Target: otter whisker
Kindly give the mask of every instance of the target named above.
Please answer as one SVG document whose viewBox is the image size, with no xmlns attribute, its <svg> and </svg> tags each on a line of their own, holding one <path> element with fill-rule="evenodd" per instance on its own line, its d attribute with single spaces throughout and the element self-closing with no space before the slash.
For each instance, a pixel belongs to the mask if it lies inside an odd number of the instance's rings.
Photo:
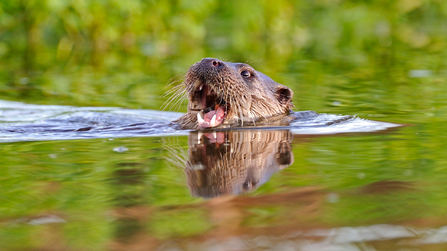
<svg viewBox="0 0 447 251">
<path fill-rule="evenodd" d="M 186 95 L 182 93 L 179 93 L 174 96 L 173 96 L 166 101 L 164 103 L 161 108 L 164 110 L 169 107 L 170 107 L 170 110 L 175 110 L 176 106 L 178 106 L 178 103 L 182 103 L 187 99 Z"/>
<path fill-rule="evenodd" d="M 184 91 L 179 91 L 175 93 L 168 98 L 165 102 L 162 107 L 166 108 L 169 105 L 177 99 L 182 97 L 183 95 L 184 97 L 183 92 Z"/>
<path fill-rule="evenodd" d="M 168 91 L 163 94 L 162 97 L 165 97 L 177 92 L 181 91 L 182 92 L 186 92 L 186 90 L 184 90 L 184 88 L 183 84 L 178 84 L 180 85 L 175 86 Z"/>
<path fill-rule="evenodd" d="M 164 102 L 161 108 L 163 110 L 165 110 L 168 106 L 173 105 L 178 105 L 177 110 L 179 109 L 181 104 L 187 99 L 187 92 L 184 90 L 178 89 L 177 91 Z"/>
<path fill-rule="evenodd" d="M 182 76 L 184 75 L 179 75 L 172 77 L 169 82 L 164 88 L 165 89 L 170 89 L 172 85 L 177 83 L 181 83 L 184 77 Z"/>
<path fill-rule="evenodd" d="M 175 111 L 178 111 L 183 103 L 184 103 L 185 100 L 187 100 L 187 97 L 185 96 L 178 98 L 176 102 L 173 103 L 173 107 L 175 108 Z"/>
<path fill-rule="evenodd" d="M 225 96 L 225 102 L 229 102 L 229 100 L 228 95 L 230 94 L 226 93 Z M 225 108 L 225 112 L 228 116 L 228 104 L 226 104 Z"/>
<path fill-rule="evenodd" d="M 168 151 L 168 155 L 165 159 L 170 163 L 177 167 L 184 168 L 186 164 L 188 161 L 188 155 L 187 151 L 183 148 L 182 148 L 178 142 L 178 137 L 176 142 L 167 141 L 163 139 L 163 144 L 164 148 Z"/>
<path fill-rule="evenodd" d="M 184 87 L 183 83 L 181 83 L 173 87 L 169 90 L 165 92 L 162 96 L 163 97 L 164 97 L 180 92 L 187 92 L 184 88 Z"/>
<path fill-rule="evenodd" d="M 240 106 L 239 101 L 237 101 L 234 99 L 232 100 L 235 100 L 236 106 L 237 107 L 239 120 L 241 121 L 241 122 L 242 127 L 244 123 L 243 112 L 242 114 L 241 104 Z"/>
</svg>

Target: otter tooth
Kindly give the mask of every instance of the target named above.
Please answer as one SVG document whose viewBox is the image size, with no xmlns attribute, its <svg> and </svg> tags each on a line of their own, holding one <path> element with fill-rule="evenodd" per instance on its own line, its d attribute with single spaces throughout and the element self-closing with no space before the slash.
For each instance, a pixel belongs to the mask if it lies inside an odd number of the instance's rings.
<svg viewBox="0 0 447 251">
<path fill-rule="evenodd" d="M 203 135 L 200 131 L 198 134 L 198 139 L 197 144 L 201 144 L 201 140 Z"/>
<path fill-rule="evenodd" d="M 203 85 L 202 83 L 199 87 L 199 91 L 201 91 L 203 87 Z"/>
<path fill-rule="evenodd" d="M 213 126 L 215 125 L 216 119 L 216 115 L 215 113 L 211 120 L 210 124 Z"/>
<path fill-rule="evenodd" d="M 197 118 L 198 122 L 199 125 L 204 123 L 205 121 L 202 117 L 202 115 L 201 117 L 202 112 L 198 112 L 197 114 Z"/>
<path fill-rule="evenodd" d="M 202 164 L 194 164 L 193 166 L 192 164 L 192 169 L 195 170 L 204 170 L 205 168 L 206 167 Z"/>
</svg>

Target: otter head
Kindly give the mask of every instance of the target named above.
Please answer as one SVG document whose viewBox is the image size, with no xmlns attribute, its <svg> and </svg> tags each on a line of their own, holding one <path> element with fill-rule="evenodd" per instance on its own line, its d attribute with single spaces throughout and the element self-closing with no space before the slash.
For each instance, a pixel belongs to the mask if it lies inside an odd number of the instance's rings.
<svg viewBox="0 0 447 251">
<path fill-rule="evenodd" d="M 187 114 L 186 114 L 176 121 L 185 129 L 198 129 L 210 128 L 225 125 L 236 125 L 253 124 L 260 120 L 281 114 L 288 114 L 293 106 L 291 101 L 293 94 L 292 90 L 286 86 L 277 83 L 263 73 L 257 71 L 247 64 L 224 62 L 218 59 L 210 58 L 205 58 L 190 67 L 183 83 L 187 92 L 189 101 Z"/>
</svg>

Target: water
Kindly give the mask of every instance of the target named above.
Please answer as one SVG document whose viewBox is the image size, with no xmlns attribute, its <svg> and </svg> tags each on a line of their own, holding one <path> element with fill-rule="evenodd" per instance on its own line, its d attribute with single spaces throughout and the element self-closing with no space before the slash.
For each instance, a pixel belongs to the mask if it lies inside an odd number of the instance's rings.
<svg viewBox="0 0 447 251">
<path fill-rule="evenodd" d="M 125 109 L 110 107 L 81 107 L 37 105 L 6 101 L 0 101 L 0 142 L 79 139 L 86 138 L 127 137 L 187 135 L 187 131 L 178 129 L 172 121 L 180 117 L 182 113 L 137 109 Z M 370 132 L 389 129 L 401 126 L 397 124 L 374 121 L 348 116 L 329 114 L 320 114 L 310 111 L 296 112 L 290 116 L 294 118 L 287 128 L 296 134 L 327 134 L 361 132 Z M 274 129 L 268 124 L 261 127 Z M 260 126 L 245 127 L 253 129 Z"/>
<path fill-rule="evenodd" d="M 290 127 L 252 128 L 198 132 L 176 130 L 168 126 L 171 118 L 179 117 L 177 113 L 111 108 L 44 106 L 2 101 L 2 133 L 1 202 L 0 239 L 4 250 L 32 249 L 129 250 L 145 249 L 152 250 L 442 250 L 447 247 L 444 148 L 444 134 L 432 136 L 437 127 L 426 123 L 400 126 L 396 124 L 340 115 L 297 112 L 295 121 Z M 129 131 L 129 124 L 139 124 L 141 130 Z M 87 126 L 88 130 L 77 132 L 73 130 Z"/>
<path fill-rule="evenodd" d="M 447 162 L 445 158 L 447 146 L 446 120 L 447 116 L 447 28 L 447 1 L 423 0 L 375 1 L 216 1 L 0 1 L 0 250 L 338 250 L 406 250 L 447 250 Z M 244 62 L 294 90 L 295 120 L 289 127 L 260 127 L 200 132 L 176 129 L 169 123 L 187 109 L 184 102 L 172 102 L 172 111 L 160 112 L 168 87 L 180 82 L 188 67 L 206 56 L 234 62 Z"/>
</svg>

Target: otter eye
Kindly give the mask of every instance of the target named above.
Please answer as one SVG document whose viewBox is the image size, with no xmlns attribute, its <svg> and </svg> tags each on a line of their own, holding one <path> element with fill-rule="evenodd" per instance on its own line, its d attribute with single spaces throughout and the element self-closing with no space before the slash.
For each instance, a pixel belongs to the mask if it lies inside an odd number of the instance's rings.
<svg viewBox="0 0 447 251">
<path fill-rule="evenodd" d="M 245 70 L 246 71 L 242 71 L 241 74 L 243 77 L 250 77 L 251 76 L 250 72 Z"/>
<path fill-rule="evenodd" d="M 253 184 L 253 183 L 249 181 L 245 181 L 243 184 L 243 188 L 246 190 L 250 190 L 252 188 Z"/>
</svg>

